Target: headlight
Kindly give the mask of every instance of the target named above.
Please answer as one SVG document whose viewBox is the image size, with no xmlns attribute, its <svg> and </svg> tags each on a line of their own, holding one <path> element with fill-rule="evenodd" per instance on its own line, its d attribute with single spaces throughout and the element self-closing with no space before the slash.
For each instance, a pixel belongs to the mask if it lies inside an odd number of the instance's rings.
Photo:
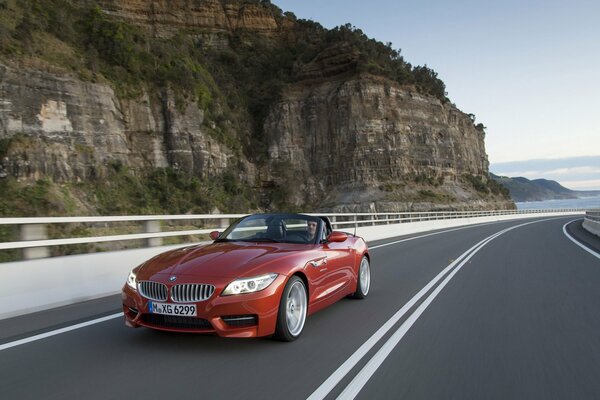
<svg viewBox="0 0 600 400">
<path fill-rule="evenodd" d="M 126 284 L 132 288 L 132 289 L 136 290 L 136 274 L 132 271 L 131 271 L 128 276 Z"/>
<path fill-rule="evenodd" d="M 241 279 L 231 282 L 225 289 L 222 293 L 223 296 L 250 293 L 260 291 L 268 287 L 276 278 L 278 274 L 273 273 L 251 278 L 245 279 Z"/>
</svg>

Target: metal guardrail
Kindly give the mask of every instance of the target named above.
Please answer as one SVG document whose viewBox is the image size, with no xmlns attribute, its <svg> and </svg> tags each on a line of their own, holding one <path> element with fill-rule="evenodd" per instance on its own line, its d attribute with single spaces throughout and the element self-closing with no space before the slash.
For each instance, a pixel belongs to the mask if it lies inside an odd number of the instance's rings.
<svg viewBox="0 0 600 400">
<path fill-rule="evenodd" d="M 600 237 L 600 209 L 594 209 L 590 210 L 587 210 L 584 220 L 582 225 L 584 229 L 593 234 Z"/>
<path fill-rule="evenodd" d="M 592 210 L 587 210 L 586 213 L 585 219 L 590 220 L 588 221 L 599 222 L 600 224 L 600 209 L 594 209 Z"/>
<path fill-rule="evenodd" d="M 162 238 L 195 235 L 205 235 L 215 230 L 221 230 L 229 226 L 232 221 L 248 214 L 207 214 L 203 215 L 166 215 L 116 216 L 18 218 L 0 218 L 0 225 L 10 225 L 18 227 L 20 241 L 0 242 L 0 250 L 8 250 L 23 249 L 23 259 L 43 258 L 49 255 L 48 247 L 55 246 L 100 243 L 104 242 L 137 240 L 144 239 L 148 247 L 162 245 Z M 555 212 L 584 212 L 580 209 L 559 209 L 555 210 L 507 210 L 485 211 L 455 211 L 376 213 L 332 213 L 308 214 L 326 216 L 330 218 L 334 229 L 352 229 L 365 226 L 371 226 L 388 224 L 463 218 Z M 53 224 L 76 224 L 113 223 L 130 222 L 142 223 L 143 233 L 129 234 L 48 239 L 47 226 Z M 202 229 L 166 231 L 162 231 L 161 223 L 174 221 L 200 221 L 202 225 L 210 225 Z M 600 209 L 599 211 L 591 217 L 600 219 Z"/>
</svg>

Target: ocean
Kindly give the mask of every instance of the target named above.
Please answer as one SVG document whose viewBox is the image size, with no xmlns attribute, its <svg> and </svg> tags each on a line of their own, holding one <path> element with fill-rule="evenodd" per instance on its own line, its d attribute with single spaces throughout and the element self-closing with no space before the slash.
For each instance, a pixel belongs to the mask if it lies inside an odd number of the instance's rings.
<svg viewBox="0 0 600 400">
<path fill-rule="evenodd" d="M 588 197 L 588 198 L 557 200 L 552 200 L 529 202 L 519 202 L 515 203 L 518 210 L 545 209 L 570 209 L 574 208 L 579 209 L 591 209 L 593 208 L 600 209 L 600 197 Z"/>
</svg>

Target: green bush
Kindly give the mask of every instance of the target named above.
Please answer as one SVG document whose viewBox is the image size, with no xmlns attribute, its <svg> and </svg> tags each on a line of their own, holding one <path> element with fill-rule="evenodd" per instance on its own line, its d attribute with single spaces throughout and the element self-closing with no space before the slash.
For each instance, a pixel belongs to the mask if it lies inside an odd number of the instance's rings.
<svg viewBox="0 0 600 400">
<path fill-rule="evenodd" d="M 13 177 L 9 176 L 4 178 L 0 179 L 0 217 L 27 217 L 44 216 L 63 215 L 66 211 L 64 207 L 65 202 L 60 191 L 56 189 L 57 185 L 46 179 L 38 180 L 34 182 L 19 182 Z"/>
<path fill-rule="evenodd" d="M 491 178 L 489 178 L 487 184 L 487 186 L 490 192 L 495 195 L 499 195 L 507 199 L 510 199 L 510 193 L 509 189 L 504 186 L 499 182 Z"/>
<path fill-rule="evenodd" d="M 429 190 L 419 190 L 418 192 L 421 197 L 425 199 L 436 199 L 438 196 L 433 192 Z"/>
<path fill-rule="evenodd" d="M 4 158 L 8 153 L 10 146 L 10 144 L 11 140 L 7 138 L 0 138 L 0 159 Z"/>
<path fill-rule="evenodd" d="M 0 225 L 0 242 L 9 242 L 18 240 L 18 236 L 16 232 L 16 227 L 9 225 Z M 15 261 L 20 259 L 20 251 L 16 249 L 12 250 L 0 250 L 0 263 L 4 262 Z"/>
<path fill-rule="evenodd" d="M 464 174 L 463 176 L 467 182 L 469 182 L 473 188 L 477 191 L 481 193 L 489 193 L 488 187 L 486 183 L 483 179 L 482 177 L 469 174 Z M 489 184 L 489 179 L 488 182 Z"/>
</svg>

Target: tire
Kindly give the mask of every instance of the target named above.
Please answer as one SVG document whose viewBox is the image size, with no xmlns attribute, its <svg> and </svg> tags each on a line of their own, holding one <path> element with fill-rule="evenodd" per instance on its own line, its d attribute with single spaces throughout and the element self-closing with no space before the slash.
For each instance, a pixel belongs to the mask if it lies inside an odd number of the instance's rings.
<svg viewBox="0 0 600 400">
<path fill-rule="evenodd" d="M 358 273 L 357 282 L 357 287 L 355 292 L 352 296 L 352 298 L 357 299 L 362 299 L 366 298 L 370 290 L 370 283 L 371 279 L 370 274 L 370 266 L 369 259 L 365 256 L 363 256 L 359 269 Z"/>
<path fill-rule="evenodd" d="M 306 319 L 308 304 L 307 292 L 303 281 L 298 276 L 292 276 L 287 283 L 283 291 L 279 306 L 276 330 L 274 336 L 275 339 L 288 342 L 296 340 L 302 334 Z"/>
</svg>

